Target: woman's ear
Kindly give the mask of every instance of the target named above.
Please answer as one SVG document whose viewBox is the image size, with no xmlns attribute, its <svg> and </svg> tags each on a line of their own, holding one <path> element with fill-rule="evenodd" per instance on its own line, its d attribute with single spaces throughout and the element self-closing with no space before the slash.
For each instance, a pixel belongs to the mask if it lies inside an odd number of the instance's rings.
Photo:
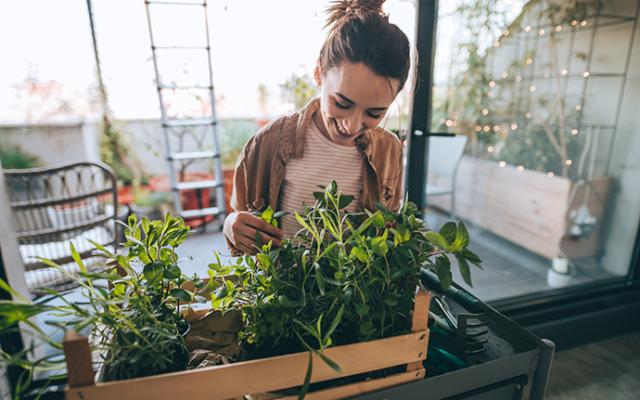
<svg viewBox="0 0 640 400">
<path fill-rule="evenodd" d="M 319 64 L 320 63 L 317 63 L 314 69 L 314 79 L 317 86 L 321 86 L 322 80 L 322 70 Z"/>
</svg>

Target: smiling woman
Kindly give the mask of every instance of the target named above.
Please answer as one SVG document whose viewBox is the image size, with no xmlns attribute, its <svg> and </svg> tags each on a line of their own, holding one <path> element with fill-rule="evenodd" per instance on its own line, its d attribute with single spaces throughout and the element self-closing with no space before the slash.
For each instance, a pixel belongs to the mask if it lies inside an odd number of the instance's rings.
<svg viewBox="0 0 640 400">
<path fill-rule="evenodd" d="M 335 180 L 346 193 L 355 197 L 351 211 L 373 209 L 378 202 L 392 210 L 398 210 L 402 196 L 402 146 L 397 137 L 379 126 L 381 120 L 407 80 L 410 63 L 409 41 L 407 37 L 382 11 L 383 0 L 343 0 L 334 2 L 327 10 L 329 33 L 320 51 L 314 75 L 320 96 L 295 113 L 273 121 L 251 138 L 238 159 L 235 171 L 232 205 L 233 211 L 225 221 L 224 232 L 233 253 L 256 253 L 256 241 L 271 241 L 277 247 L 283 237 L 291 237 L 300 228 L 290 215 L 283 218 L 281 230 L 263 222 L 251 213 L 267 206 L 286 213 L 303 212 L 305 205 L 314 204 L 313 192 Z"/>
</svg>

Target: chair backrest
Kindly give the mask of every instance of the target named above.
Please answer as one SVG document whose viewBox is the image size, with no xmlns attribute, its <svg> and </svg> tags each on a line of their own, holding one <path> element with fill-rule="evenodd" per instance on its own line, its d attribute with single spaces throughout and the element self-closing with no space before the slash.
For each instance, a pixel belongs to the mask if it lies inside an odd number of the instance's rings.
<svg viewBox="0 0 640 400">
<path fill-rule="evenodd" d="M 459 163 L 461 159 L 467 139 L 468 137 L 461 135 L 455 136 L 430 136 L 429 141 L 428 170 L 429 174 L 434 174 L 444 178 L 453 179 Z"/>
<path fill-rule="evenodd" d="M 93 258 L 92 247 L 87 238 L 107 247 L 115 248 L 117 240 L 115 223 L 117 206 L 117 189 L 115 177 L 109 168 L 101 164 L 86 162 L 80 162 L 49 168 L 39 168 L 20 170 L 4 170 L 6 187 L 15 224 L 17 237 L 26 271 L 32 271 L 48 267 L 36 257 L 50 259 L 61 266 L 73 262 L 69 243 L 73 243 L 81 257 L 86 260 Z"/>
</svg>

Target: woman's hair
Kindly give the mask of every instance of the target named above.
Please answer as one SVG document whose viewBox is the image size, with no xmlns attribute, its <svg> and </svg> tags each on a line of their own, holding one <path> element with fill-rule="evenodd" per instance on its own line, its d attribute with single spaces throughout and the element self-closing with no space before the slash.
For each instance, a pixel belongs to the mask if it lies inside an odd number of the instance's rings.
<svg viewBox="0 0 640 400">
<path fill-rule="evenodd" d="M 382 5 L 385 0 L 336 0 L 327 10 L 328 17 L 326 25 L 330 30 L 326 39 L 321 49 L 318 62 L 321 69 L 325 71 L 339 66 L 346 61 L 365 64 L 377 74 L 384 77 L 395 78 L 400 81 L 398 92 L 402 89 L 407 79 L 410 66 L 410 51 L 408 38 L 397 25 L 390 23 L 387 15 L 382 12 Z"/>
</svg>

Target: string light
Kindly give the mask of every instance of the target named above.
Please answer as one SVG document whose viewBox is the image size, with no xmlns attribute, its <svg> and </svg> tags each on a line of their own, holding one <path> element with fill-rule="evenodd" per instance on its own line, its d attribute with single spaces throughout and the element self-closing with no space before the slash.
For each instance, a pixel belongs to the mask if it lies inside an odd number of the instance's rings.
<svg viewBox="0 0 640 400">
<path fill-rule="evenodd" d="M 545 34 L 545 30 L 544 29 L 540 29 L 538 32 L 539 35 L 542 36 Z"/>
<path fill-rule="evenodd" d="M 503 79 L 507 79 L 508 78 L 508 74 L 507 72 L 503 72 L 501 76 Z"/>
<path fill-rule="evenodd" d="M 587 25 L 587 21 L 585 20 L 584 20 L 579 24 L 584 27 L 585 26 Z"/>
<path fill-rule="evenodd" d="M 570 160 L 566 160 L 565 163 L 567 166 L 571 166 L 573 163 L 573 161 L 569 159 Z"/>
<path fill-rule="evenodd" d="M 493 128 L 494 133 L 495 132 L 498 132 L 500 130 L 500 126 L 499 125 L 495 125 Z"/>
<path fill-rule="evenodd" d="M 571 134 L 575 136 L 576 135 L 578 134 L 578 129 L 575 129 L 575 128 L 571 130 Z"/>
<path fill-rule="evenodd" d="M 448 127 L 450 127 L 454 125 L 454 121 L 449 119 L 450 120 L 446 120 L 445 125 Z"/>
<path fill-rule="evenodd" d="M 519 172 L 523 172 L 524 170 L 524 166 L 520 165 L 517 167 L 517 169 Z"/>
<path fill-rule="evenodd" d="M 516 77 L 516 81 L 520 82 L 522 79 L 523 78 L 519 75 L 517 76 Z"/>
<path fill-rule="evenodd" d="M 530 32 L 532 28 L 530 27 L 532 26 L 527 25 L 526 27 L 525 25 L 524 31 L 526 32 Z"/>
<path fill-rule="evenodd" d="M 568 71 L 566 68 L 561 70 L 561 75 L 563 75 L 563 76 L 567 74 L 568 72 Z"/>
<path fill-rule="evenodd" d="M 562 26 L 559 25 L 555 27 L 555 31 L 558 32 L 560 32 L 562 30 Z"/>
<path fill-rule="evenodd" d="M 532 114 L 531 112 L 527 112 L 525 115 L 525 118 L 528 119 L 532 118 Z"/>
<path fill-rule="evenodd" d="M 487 149 L 488 152 L 490 153 L 494 152 L 494 147 L 492 146 L 488 146 Z"/>
<path fill-rule="evenodd" d="M 525 62 L 526 62 L 527 65 L 529 65 L 533 63 L 533 59 L 531 58 L 527 58 Z"/>
<path fill-rule="evenodd" d="M 479 132 L 483 129 L 482 128 L 480 125 L 476 125 L 475 127 L 475 131 L 478 132 Z"/>
<path fill-rule="evenodd" d="M 575 108 L 576 111 L 581 111 L 582 108 L 581 105 L 576 105 Z"/>
<path fill-rule="evenodd" d="M 553 172 L 549 172 L 548 171 L 547 176 L 552 177 L 555 175 Z"/>
<path fill-rule="evenodd" d="M 500 167 L 502 168 L 506 166 L 506 162 L 504 161 L 500 161 L 499 164 Z"/>
<path fill-rule="evenodd" d="M 589 71 L 586 71 L 582 74 L 584 78 L 586 78 L 590 75 Z"/>
<path fill-rule="evenodd" d="M 578 21 L 574 19 L 574 20 L 571 21 L 571 25 L 574 26 L 576 26 L 578 23 Z"/>
<path fill-rule="evenodd" d="M 492 81 L 489 82 L 489 87 L 493 88 L 496 84 L 496 82 L 492 80 Z"/>
<path fill-rule="evenodd" d="M 481 112 L 483 116 L 487 116 L 489 114 L 489 110 L 485 108 L 484 110 L 483 108 Z"/>
<path fill-rule="evenodd" d="M 500 42 L 499 41 L 495 41 L 493 44 L 493 47 L 497 47 L 496 48 L 500 46 Z"/>
<path fill-rule="evenodd" d="M 484 133 L 485 132 L 489 132 L 491 128 L 489 125 L 485 125 L 483 128 Z"/>
<path fill-rule="evenodd" d="M 529 91 L 531 92 L 535 92 L 536 88 L 534 85 L 532 85 L 529 87 Z"/>
<path fill-rule="evenodd" d="M 511 130 L 513 130 L 513 131 L 517 130 L 518 126 L 516 123 L 512 123 L 514 124 L 511 124 Z"/>
</svg>

